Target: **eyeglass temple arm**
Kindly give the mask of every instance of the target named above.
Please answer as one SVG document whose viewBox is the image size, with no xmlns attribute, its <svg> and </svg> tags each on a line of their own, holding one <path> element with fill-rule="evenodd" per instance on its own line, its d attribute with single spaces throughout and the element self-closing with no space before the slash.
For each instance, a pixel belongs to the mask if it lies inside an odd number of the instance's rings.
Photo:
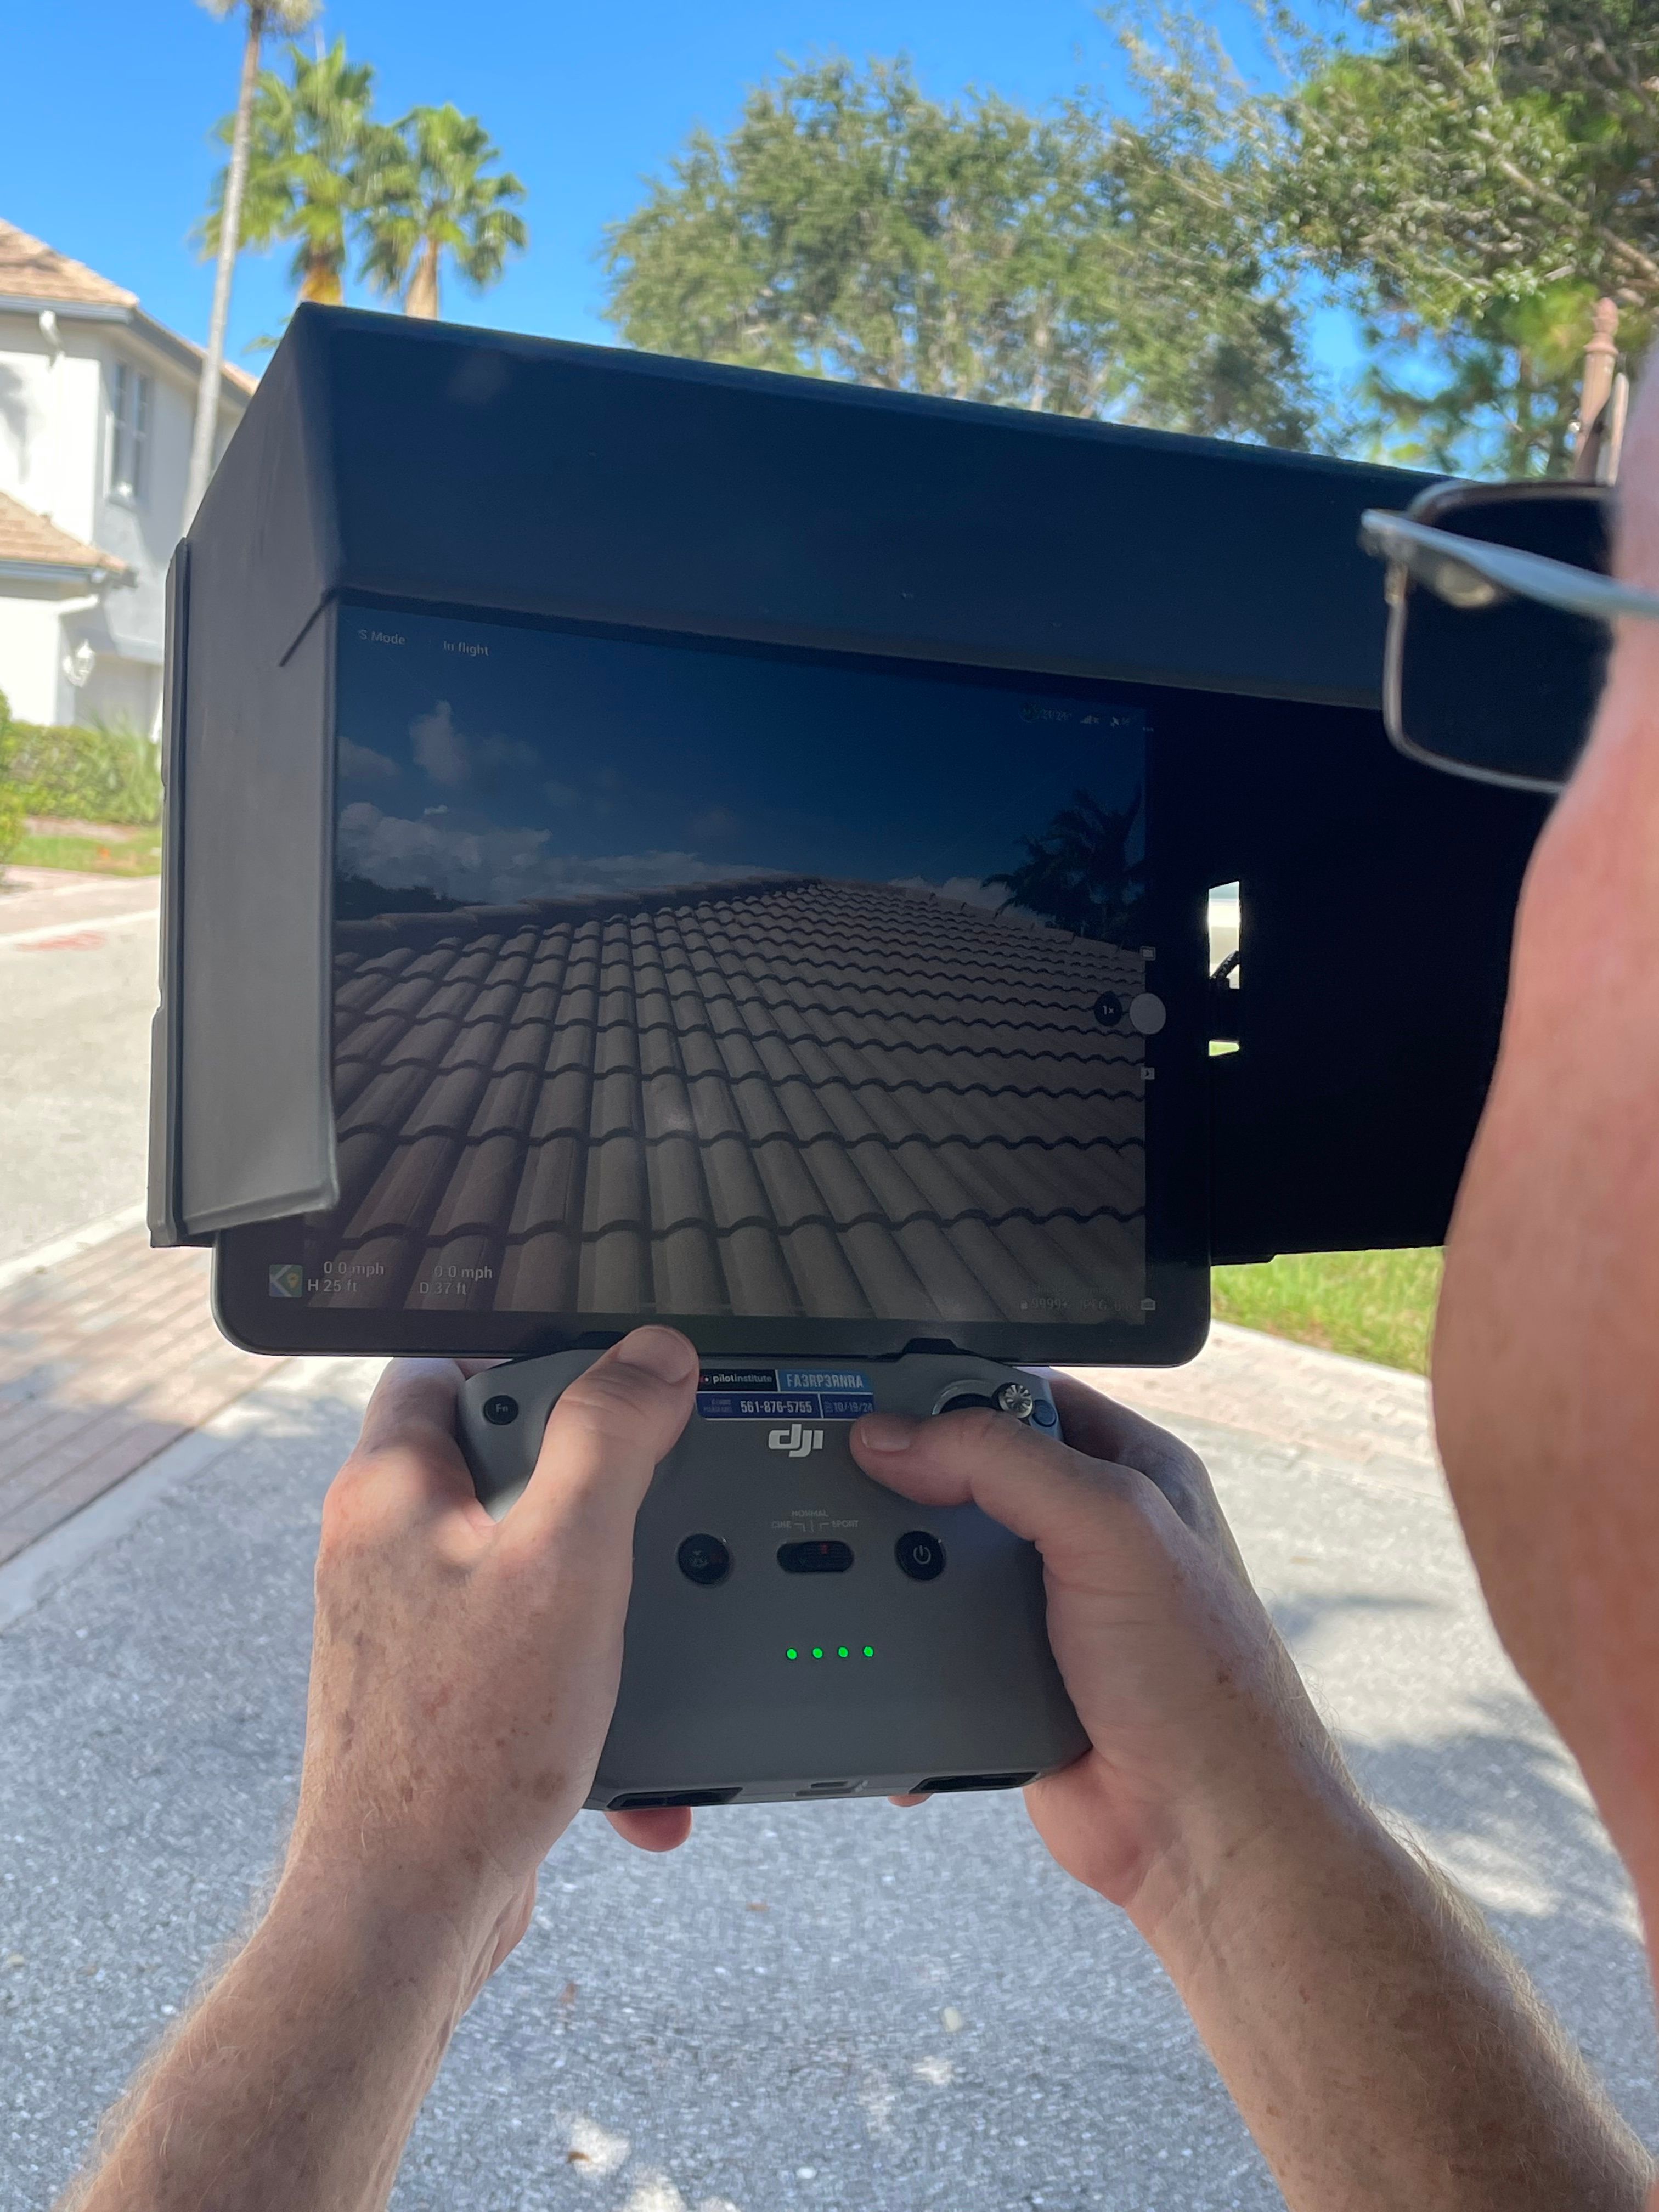
<svg viewBox="0 0 1659 2212">
<path fill-rule="evenodd" d="M 1659 596 L 1547 556 L 1439 530 L 1400 513 L 1368 509 L 1361 517 L 1360 543 L 1369 553 L 1409 566 L 1409 549 L 1420 548 L 1460 564 L 1507 592 L 1572 613 L 1607 621 L 1621 617 L 1659 621 Z"/>
</svg>

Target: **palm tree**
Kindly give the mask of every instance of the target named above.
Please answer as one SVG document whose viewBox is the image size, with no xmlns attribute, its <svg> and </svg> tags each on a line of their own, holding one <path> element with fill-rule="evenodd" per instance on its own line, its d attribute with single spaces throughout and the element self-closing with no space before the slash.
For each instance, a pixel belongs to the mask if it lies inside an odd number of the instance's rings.
<svg viewBox="0 0 1659 2212">
<path fill-rule="evenodd" d="M 1087 791 L 1079 789 L 1038 835 L 1021 836 L 1026 858 L 1017 868 L 984 878 L 986 887 L 1001 887 L 1008 892 L 1003 906 L 1038 915 L 1079 937 L 1121 943 L 1138 929 L 1144 889 L 1144 860 L 1133 849 L 1140 844 L 1141 800 L 1138 795 L 1119 809 L 1106 808 Z"/>
<path fill-rule="evenodd" d="M 240 222 L 247 170 L 255 85 L 263 40 L 270 31 L 300 31 L 313 18 L 319 0 L 198 0 L 219 20 L 240 9 L 246 11 L 246 31 L 231 143 L 231 154 L 219 224 L 218 252 L 208 344 L 198 387 L 184 520 L 186 529 L 204 493 L 211 471 L 234 267 L 240 244 Z"/>
<path fill-rule="evenodd" d="M 512 173 L 483 174 L 499 154 L 480 122 L 449 105 L 415 108 L 396 128 L 403 142 L 402 157 L 376 176 L 375 206 L 366 216 L 371 242 L 363 268 L 367 278 L 385 292 L 402 295 L 404 313 L 432 319 L 439 316 L 441 264 L 447 252 L 465 280 L 478 289 L 500 279 L 508 252 L 526 246 L 528 230 L 514 206 L 525 197 L 525 187 Z"/>
<path fill-rule="evenodd" d="M 289 76 L 262 70 L 258 81 L 240 228 L 243 246 L 263 251 L 281 240 L 296 242 L 291 271 L 301 301 L 339 304 L 351 232 L 388 158 L 402 149 L 393 133 L 370 122 L 374 71 L 368 64 L 350 65 L 341 39 L 331 48 L 309 58 L 297 45 L 288 47 Z M 210 248 L 217 246 L 222 217 L 216 207 L 203 229 Z M 234 119 L 228 117 L 217 128 L 222 140 L 231 141 Z M 221 205 L 228 179 L 222 175 L 216 196 Z"/>
</svg>

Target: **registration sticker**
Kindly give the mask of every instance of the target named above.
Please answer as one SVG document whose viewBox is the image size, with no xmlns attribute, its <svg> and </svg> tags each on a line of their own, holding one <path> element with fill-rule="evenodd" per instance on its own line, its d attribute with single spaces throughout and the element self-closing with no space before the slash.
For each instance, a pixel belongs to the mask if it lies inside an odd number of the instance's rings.
<svg viewBox="0 0 1659 2212">
<path fill-rule="evenodd" d="M 813 1419 L 823 1418 L 817 1394 L 698 1392 L 696 1408 L 703 1418 L 719 1419 Z"/>
<path fill-rule="evenodd" d="M 785 1368 L 776 1370 L 776 1384 L 781 1389 L 871 1395 L 872 1387 L 867 1373 L 855 1369 L 830 1367 Z"/>
<path fill-rule="evenodd" d="M 853 1368 L 768 1368 L 709 1365 L 701 1369 L 696 1412 L 705 1419 L 852 1420 L 875 1410 L 875 1400 L 866 1372 Z"/>
</svg>

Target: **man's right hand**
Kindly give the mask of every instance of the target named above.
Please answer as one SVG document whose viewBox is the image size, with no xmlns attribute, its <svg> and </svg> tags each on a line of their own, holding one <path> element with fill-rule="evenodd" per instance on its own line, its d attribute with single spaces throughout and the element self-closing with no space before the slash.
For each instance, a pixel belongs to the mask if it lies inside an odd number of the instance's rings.
<svg viewBox="0 0 1659 2212">
<path fill-rule="evenodd" d="M 868 1415 L 853 1431 L 853 1450 L 868 1474 L 921 1504 L 976 1504 L 1042 1553 L 1050 1644 L 1092 1747 L 1026 1791 L 1031 1819 L 1060 1866 L 1126 1911 L 1156 1950 L 1195 2021 L 1293 2212 L 1637 2212 L 1652 2175 L 1645 2155 L 1478 1917 L 1436 1872 L 1390 1834 L 1358 1794 L 1249 1582 L 1200 1460 L 1173 1437 L 1079 1384 L 1057 1378 L 1053 1389 L 1067 1441 L 1062 1444 L 994 1412 L 970 1411 L 921 1422 Z"/>
<path fill-rule="evenodd" d="M 1026 1794 L 1032 1820 L 1061 1867 L 1148 1925 L 1196 1872 L 1195 1860 L 1224 1859 L 1309 1788 L 1347 1790 L 1336 1753 L 1249 1581 L 1200 1459 L 1173 1436 L 1077 1382 L 1056 1376 L 1052 1387 L 1066 1440 L 1063 1444 L 995 1412 L 972 1410 L 918 1422 L 894 1415 L 866 1416 L 852 1431 L 853 1452 L 867 1474 L 921 1504 L 974 1504 L 1038 1547 L 1045 1562 L 1050 1643 L 1092 1747 L 1071 1766 L 1031 1784 Z"/>
</svg>

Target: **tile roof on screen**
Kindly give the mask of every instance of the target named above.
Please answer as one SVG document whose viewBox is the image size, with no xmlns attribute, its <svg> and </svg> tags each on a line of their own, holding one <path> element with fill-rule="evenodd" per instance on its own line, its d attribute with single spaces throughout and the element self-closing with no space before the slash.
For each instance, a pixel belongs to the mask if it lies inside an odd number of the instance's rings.
<svg viewBox="0 0 1659 2212">
<path fill-rule="evenodd" d="M 767 1315 L 963 1320 L 1036 1317 L 1030 1296 L 1138 1280 L 1144 1247 L 1141 1038 L 1093 1019 L 1099 993 L 1144 988 L 1139 954 L 892 886 L 790 876 L 578 903 L 379 919 L 337 926 L 335 1088 L 343 1201 L 330 1223 L 345 1256 L 386 1270 L 364 1303 L 454 1309 L 447 1270 L 489 1269 L 494 1294 L 465 1303 L 547 1313 Z"/>
<path fill-rule="evenodd" d="M 127 564 L 58 528 L 54 523 L 4 493 L 0 493 L 0 564 L 21 564 L 33 568 L 56 568 L 70 571 L 102 570 L 113 577 L 126 574 Z"/>
</svg>

